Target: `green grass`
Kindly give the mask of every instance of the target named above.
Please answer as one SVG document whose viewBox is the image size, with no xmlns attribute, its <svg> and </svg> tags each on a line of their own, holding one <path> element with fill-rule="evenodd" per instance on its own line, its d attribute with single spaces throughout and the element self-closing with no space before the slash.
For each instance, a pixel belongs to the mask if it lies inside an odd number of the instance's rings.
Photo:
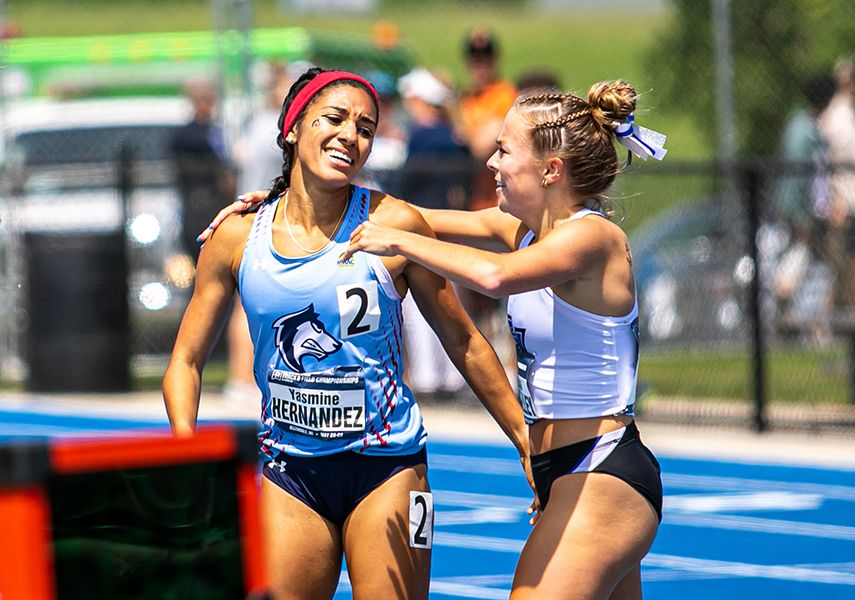
<svg viewBox="0 0 855 600">
<path fill-rule="evenodd" d="M 748 348 L 741 352 L 729 351 L 716 352 L 683 349 L 671 351 L 652 351 L 643 353 L 639 369 L 639 380 L 648 384 L 655 395 L 722 399 L 750 402 L 753 396 L 751 359 Z M 771 403 L 810 404 L 830 403 L 841 404 L 848 401 L 850 392 L 847 371 L 848 357 L 843 346 L 821 351 L 775 349 L 769 353 L 766 363 L 767 401 Z"/>
<path fill-rule="evenodd" d="M 4 379 L 0 379 L 0 392 L 18 392 L 22 391 L 24 386 L 23 382 L 19 381 L 10 380 Z"/>
<path fill-rule="evenodd" d="M 202 375 L 202 389 L 221 389 L 226 382 L 228 371 L 228 364 L 222 360 L 212 360 L 207 363 Z M 149 391 L 160 390 L 163 373 L 132 374 L 131 391 Z M 26 381 L 16 381 L 5 379 L 0 379 L 0 392 L 25 392 Z"/>
<path fill-rule="evenodd" d="M 202 376 L 202 385 L 203 389 L 221 389 L 227 380 L 228 372 L 228 366 L 226 361 L 220 360 L 210 360 L 205 366 Z M 134 375 L 132 383 L 132 388 L 137 391 L 160 390 L 163 373 L 157 373 L 151 374 Z"/>
<path fill-rule="evenodd" d="M 716 351 L 691 349 L 646 351 L 642 355 L 639 371 L 639 381 L 649 385 L 652 393 L 659 396 L 672 396 L 704 398 L 740 402 L 751 402 L 753 391 L 751 380 L 752 367 L 749 348 L 739 350 Z M 824 351 L 793 350 L 784 348 L 771 350 L 766 361 L 767 398 L 769 403 L 806 404 L 843 404 L 849 400 L 848 356 L 844 347 L 840 346 Z M 224 385 L 227 374 L 226 362 L 217 360 L 208 362 L 203 373 L 203 388 L 218 389 Z M 160 388 L 161 375 L 135 377 L 133 384 L 135 390 L 151 390 Z"/>
<path fill-rule="evenodd" d="M 752 402 L 753 388 L 751 382 L 752 365 L 749 348 L 738 351 L 719 351 L 688 349 L 669 351 L 649 351 L 642 354 L 638 380 L 649 385 L 655 395 L 703 398 L 740 402 Z M 805 404 L 843 404 L 849 401 L 848 355 L 843 345 L 822 351 L 812 351 L 778 348 L 770 351 L 766 363 L 767 399 L 768 403 Z M 203 376 L 203 388 L 222 388 L 227 376 L 227 364 L 223 361 L 211 361 L 206 366 Z M 138 390 L 160 389 L 160 376 L 135 377 L 134 388 Z"/>
<path fill-rule="evenodd" d="M 720 352 L 685 349 L 670 351 L 649 351 L 642 355 L 639 371 L 639 381 L 648 386 L 654 396 L 708 399 L 746 403 L 752 402 L 753 390 L 750 380 L 752 366 L 747 352 L 724 351 Z M 843 346 L 826 351 L 814 352 L 781 349 L 771 352 L 767 361 L 767 399 L 768 403 L 804 404 L 843 404 L 848 402 L 850 392 L 847 368 L 848 356 Z M 227 364 L 223 361 L 210 361 L 203 372 L 203 389 L 219 389 L 224 385 L 227 375 Z M 162 374 L 135 376 L 131 386 L 136 391 L 160 390 Z M 0 380 L 0 391 L 22 391 L 25 383 Z"/>
<path fill-rule="evenodd" d="M 639 381 L 649 385 L 655 395 L 721 399 L 742 402 L 751 402 L 753 391 L 751 380 L 752 368 L 750 350 L 746 349 L 721 351 L 691 349 L 646 351 L 642 355 L 639 371 Z M 795 350 L 783 348 L 771 350 L 766 362 L 767 398 L 769 403 L 808 404 L 841 404 L 848 401 L 850 392 L 847 367 L 848 356 L 844 346 L 822 351 Z M 209 389 L 223 387 L 227 376 L 227 366 L 224 361 L 214 360 L 207 364 L 203 374 L 203 387 Z M 160 375 L 135 377 L 133 384 L 135 390 L 160 389 Z"/>
<path fill-rule="evenodd" d="M 641 162 L 636 159 L 627 172 L 619 176 L 609 193 L 615 205 L 616 219 L 625 230 L 631 233 L 635 228 L 661 211 L 675 205 L 685 205 L 690 200 L 708 197 L 714 193 L 716 181 L 710 176 L 659 174 L 656 164 L 636 164 Z"/>
<path fill-rule="evenodd" d="M 502 46 L 505 76 L 514 77 L 531 67 L 547 67 L 557 72 L 566 87 L 583 91 L 587 85 L 601 79 L 623 77 L 637 83 L 640 90 L 646 90 L 642 51 L 653 38 L 650 32 L 663 24 L 665 15 L 654 13 L 615 12 L 611 13 L 547 12 L 500 5 L 492 11 L 483 10 L 490 2 L 472 6 L 445 4 L 438 10 L 432 2 L 384 9 L 370 16 L 328 15 L 318 16 L 280 13 L 272 0 L 256 1 L 254 22 L 258 27 L 298 26 L 327 31 L 371 35 L 372 27 L 379 21 L 392 22 L 399 28 L 402 40 L 413 52 L 418 62 L 427 66 L 448 68 L 460 81 L 466 79 L 462 57 L 462 43 L 469 28 L 476 24 L 484 25 L 496 31 Z M 13 0 L 7 3 L 7 15 L 29 36 L 200 30 L 214 27 L 209 0 L 185 0 L 179 3 L 164 3 L 141 0 L 106 2 L 81 0 L 71 3 L 54 0 Z"/>
</svg>

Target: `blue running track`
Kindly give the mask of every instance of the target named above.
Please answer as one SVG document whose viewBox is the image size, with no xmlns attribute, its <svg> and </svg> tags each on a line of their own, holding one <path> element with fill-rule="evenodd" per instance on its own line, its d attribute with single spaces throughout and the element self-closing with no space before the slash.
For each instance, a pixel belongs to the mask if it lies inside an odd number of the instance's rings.
<svg viewBox="0 0 855 600">
<path fill-rule="evenodd" d="M 645 600 L 733 600 L 821 598 L 825 600 L 855 598 L 855 471 L 699 460 L 660 455 L 666 496 L 664 521 L 651 551 L 642 564 Z M 529 531 L 526 512 L 531 497 L 513 450 L 509 446 L 456 444 L 440 440 L 429 441 L 430 482 L 434 493 L 435 525 L 431 598 L 507 599 L 516 560 Z M 164 427 L 165 419 L 96 418 L 83 415 L 5 410 L 0 396 L 0 442 L 15 438 L 58 437 Z M 343 571 L 336 600 L 350 598 L 348 577 Z"/>
</svg>

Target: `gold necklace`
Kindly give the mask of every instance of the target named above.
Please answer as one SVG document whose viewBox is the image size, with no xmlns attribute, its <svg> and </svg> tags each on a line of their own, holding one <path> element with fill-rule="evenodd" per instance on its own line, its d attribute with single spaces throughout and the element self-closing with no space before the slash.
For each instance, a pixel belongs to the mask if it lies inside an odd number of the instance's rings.
<svg viewBox="0 0 855 600">
<path fill-rule="evenodd" d="M 348 200 L 345 202 L 342 212 L 334 228 L 332 237 L 328 238 L 328 242 L 324 243 L 318 248 L 314 250 L 309 249 L 302 245 L 295 237 L 291 229 L 287 216 L 288 192 L 285 193 L 285 201 L 283 207 L 283 216 L 287 231 L 293 242 L 301 249 L 308 254 L 314 254 L 326 246 L 335 236 L 346 212 L 349 204 Z"/>
</svg>

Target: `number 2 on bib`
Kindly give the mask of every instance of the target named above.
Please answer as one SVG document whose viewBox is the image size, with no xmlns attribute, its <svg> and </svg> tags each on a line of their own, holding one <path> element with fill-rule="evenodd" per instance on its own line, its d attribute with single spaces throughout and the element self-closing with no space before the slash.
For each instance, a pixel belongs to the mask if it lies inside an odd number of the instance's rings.
<svg viewBox="0 0 855 600">
<path fill-rule="evenodd" d="M 372 281 L 355 284 L 340 285 L 336 288 L 340 317 L 340 334 L 343 339 L 377 330 L 379 326 L 380 312 L 377 283 Z"/>
</svg>

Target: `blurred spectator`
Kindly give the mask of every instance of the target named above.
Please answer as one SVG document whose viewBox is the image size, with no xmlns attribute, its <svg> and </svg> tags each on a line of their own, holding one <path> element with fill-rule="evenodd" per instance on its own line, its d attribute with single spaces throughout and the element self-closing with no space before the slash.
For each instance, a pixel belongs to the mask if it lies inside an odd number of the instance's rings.
<svg viewBox="0 0 855 600">
<path fill-rule="evenodd" d="M 397 191 L 401 197 L 414 204 L 428 208 L 464 208 L 465 188 L 468 178 L 468 150 L 455 135 L 449 114 L 449 106 L 455 99 L 452 89 L 427 69 L 417 68 L 401 78 L 398 87 L 409 122 L 406 162 L 401 170 L 401 178 Z M 405 344 L 407 355 L 407 377 L 413 388 L 425 393 L 450 395 L 460 390 L 465 382 L 444 351 L 438 339 L 417 308 L 410 295 L 403 303 Z"/>
<path fill-rule="evenodd" d="M 471 181 L 471 195 L 468 209 L 475 210 L 497 206 L 497 199 L 494 176 L 486 166 L 486 160 L 496 151 L 496 139 L 506 115 L 516 99 L 518 92 L 514 84 L 501 78 L 499 64 L 500 51 L 497 39 L 484 27 L 476 27 L 470 31 L 465 41 L 464 50 L 471 86 L 461 96 L 459 116 L 465 140 L 474 159 L 474 169 Z M 507 326 L 502 301 L 490 298 L 467 288 L 458 288 L 458 294 L 462 303 L 481 331 L 492 343 L 510 376 L 516 369 L 513 345 Z"/>
<path fill-rule="evenodd" d="M 779 147 L 779 159 L 793 167 L 810 166 L 810 172 L 787 175 L 780 178 L 776 198 L 776 214 L 796 239 L 807 239 L 817 218 L 822 218 L 828 214 L 827 161 L 827 144 L 819 129 L 818 117 L 828 105 L 834 91 L 834 83 L 829 76 L 816 76 L 807 81 L 801 89 L 807 105 L 796 109 L 787 120 Z"/>
<path fill-rule="evenodd" d="M 775 216 L 789 238 L 788 246 L 780 258 L 774 281 L 781 321 L 784 325 L 801 327 L 811 322 L 817 329 L 808 328 L 814 336 L 827 337 L 827 324 L 819 321 L 828 314 L 833 279 L 821 242 L 827 228 L 829 209 L 827 145 L 820 132 L 818 125 L 818 117 L 827 106 L 834 92 L 834 83 L 830 76 L 815 76 L 807 81 L 802 90 L 807 106 L 798 109 L 789 116 L 780 144 L 779 157 L 787 170 L 794 169 L 795 173 L 782 175 L 778 182 L 775 199 Z"/>
<path fill-rule="evenodd" d="M 513 104 L 518 94 L 515 84 L 500 78 L 498 43 L 488 30 L 477 26 L 469 33 L 464 46 L 467 67 L 470 77 L 470 88 L 463 93 L 460 104 L 460 117 L 467 144 L 477 163 L 472 186 L 472 196 L 469 208 L 475 210 L 496 205 L 497 200 L 493 175 L 486 167 L 486 161 L 496 149 L 496 138 L 506 114 Z"/>
<path fill-rule="evenodd" d="M 839 307 L 855 308 L 855 169 L 855 100 L 855 58 L 850 56 L 838 59 L 834 71 L 836 90 L 828 106 L 819 117 L 819 128 L 828 145 L 828 158 L 832 166 L 830 189 L 829 231 L 826 240 L 828 257 L 832 261 L 837 276 L 835 290 L 835 305 Z"/>
<path fill-rule="evenodd" d="M 397 188 L 400 195 L 408 201 L 425 208 L 464 208 L 468 172 L 460 167 L 468 164 L 469 150 L 456 136 L 449 113 L 449 105 L 454 102 L 454 93 L 450 87 L 427 69 L 417 68 L 401 78 L 397 84 L 409 122 L 407 138 L 406 160 L 401 171 L 401 181 Z"/>
<path fill-rule="evenodd" d="M 520 94 L 534 90 L 560 90 L 561 86 L 559 79 L 553 72 L 545 69 L 532 69 L 521 74 L 518 79 L 516 85 Z"/>
<path fill-rule="evenodd" d="M 217 103 L 216 89 L 208 82 L 197 82 L 187 85 L 187 92 L 193 107 L 193 115 L 190 121 L 176 131 L 171 141 L 171 148 L 175 162 L 178 189 L 181 197 L 183 213 L 181 227 L 184 249 L 195 261 L 198 257 L 199 247 L 196 238 L 224 204 L 231 201 L 235 193 L 235 170 L 231 160 L 224 131 L 214 120 Z"/>
<path fill-rule="evenodd" d="M 366 79 L 371 82 L 378 94 L 380 117 L 373 141 L 372 150 L 358 179 L 358 184 L 392 194 L 397 194 L 398 171 L 406 159 L 407 136 L 404 123 L 405 119 L 396 94 L 394 77 L 385 71 L 373 71 L 366 74 Z"/>
<path fill-rule="evenodd" d="M 267 72 L 267 81 L 264 103 L 249 119 L 239 140 L 235 143 L 234 158 L 238 168 L 238 189 L 245 191 L 268 189 L 275 178 L 281 174 L 282 152 L 276 141 L 279 132 L 278 121 L 281 106 L 292 82 L 289 68 L 281 64 L 271 64 Z M 223 390 L 225 398 L 239 404 L 254 406 L 259 402 L 259 392 L 254 380 L 253 367 L 253 347 L 249 332 L 246 316 L 239 298 L 235 298 L 226 331 L 228 347 L 228 370 L 226 383 Z"/>
<path fill-rule="evenodd" d="M 278 119 L 282 103 L 292 82 L 288 67 L 281 64 L 271 64 L 268 70 L 264 104 L 255 111 L 246 124 L 242 134 L 235 144 L 234 158 L 239 170 L 237 190 L 246 191 L 268 189 L 275 178 L 281 174 L 282 152 L 276 141 L 278 133 Z"/>
</svg>

